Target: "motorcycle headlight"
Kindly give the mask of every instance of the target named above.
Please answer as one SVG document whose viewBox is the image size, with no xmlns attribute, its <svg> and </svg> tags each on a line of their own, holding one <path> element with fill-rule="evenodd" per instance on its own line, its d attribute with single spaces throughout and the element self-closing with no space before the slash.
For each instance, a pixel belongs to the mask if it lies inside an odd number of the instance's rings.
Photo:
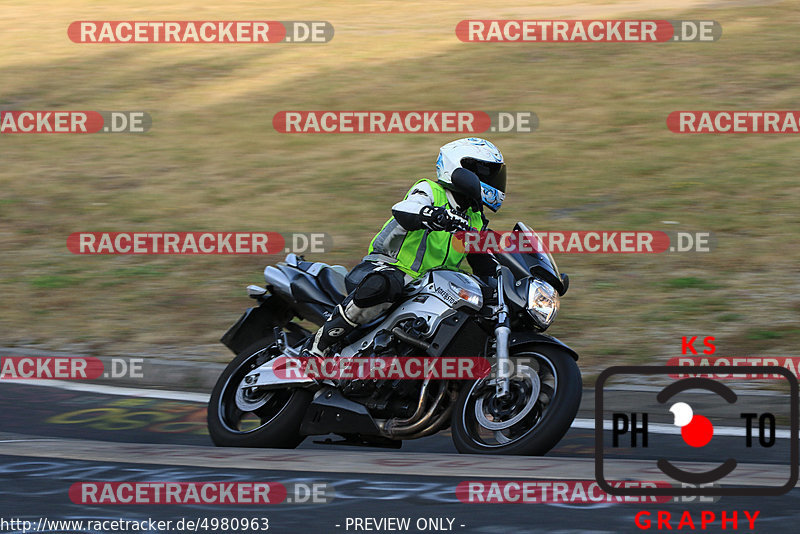
<svg viewBox="0 0 800 534">
<path fill-rule="evenodd" d="M 535 278 L 531 278 L 528 285 L 527 302 L 527 310 L 537 325 L 543 329 L 543 330 L 550 326 L 556 317 L 560 306 L 560 297 L 554 288 L 549 284 L 541 280 Z"/>
</svg>

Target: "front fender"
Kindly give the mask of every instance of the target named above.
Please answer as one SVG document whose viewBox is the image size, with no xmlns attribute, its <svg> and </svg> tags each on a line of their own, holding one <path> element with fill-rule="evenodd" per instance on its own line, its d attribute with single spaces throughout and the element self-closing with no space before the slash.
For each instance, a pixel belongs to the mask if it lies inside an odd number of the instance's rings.
<svg viewBox="0 0 800 534">
<path fill-rule="evenodd" d="M 512 332 L 509 338 L 509 349 L 513 348 L 517 346 L 529 344 L 545 344 L 553 346 L 557 346 L 566 350 L 576 361 L 580 358 L 577 352 L 576 352 L 560 340 L 552 336 L 537 332 L 526 332 Z"/>
</svg>

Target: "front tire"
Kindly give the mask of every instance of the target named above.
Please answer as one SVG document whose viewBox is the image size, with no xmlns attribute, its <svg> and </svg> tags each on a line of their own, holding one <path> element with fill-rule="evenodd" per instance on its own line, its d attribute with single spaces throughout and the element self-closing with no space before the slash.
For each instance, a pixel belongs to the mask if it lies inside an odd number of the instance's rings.
<svg viewBox="0 0 800 534">
<path fill-rule="evenodd" d="M 208 407 L 208 430 L 214 445 L 229 447 L 296 448 L 304 439 L 299 431 L 302 420 L 313 396 L 312 392 L 304 389 L 290 388 L 283 390 L 269 390 L 244 394 L 240 392 L 237 402 L 238 387 L 246 374 L 270 359 L 269 350 L 273 343 L 266 339 L 251 345 L 230 362 L 213 388 Z"/>
<path fill-rule="evenodd" d="M 582 383 L 580 371 L 575 361 L 569 353 L 557 347 L 532 344 L 515 348 L 511 356 L 515 363 L 509 386 L 511 398 L 502 402 L 497 399 L 494 385 L 487 384 L 488 380 L 484 379 L 466 385 L 462 388 L 452 418 L 452 438 L 459 453 L 477 454 L 544 455 L 560 441 L 568 430 L 577 413 L 582 395 Z"/>
</svg>

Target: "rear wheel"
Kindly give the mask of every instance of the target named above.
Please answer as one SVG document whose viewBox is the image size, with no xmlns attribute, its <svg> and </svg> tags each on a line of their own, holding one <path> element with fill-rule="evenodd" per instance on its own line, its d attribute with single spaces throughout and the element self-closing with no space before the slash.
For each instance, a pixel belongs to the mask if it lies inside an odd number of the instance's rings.
<svg viewBox="0 0 800 534">
<path fill-rule="evenodd" d="M 537 345 L 518 347 L 510 356 L 514 361 L 514 372 L 509 384 L 509 397 L 502 399 L 497 398 L 495 387 L 488 379 L 482 379 L 462 388 L 452 420 L 452 438 L 460 453 L 487 454 L 543 455 L 558 443 L 568 430 L 577 412 L 582 394 L 581 374 L 575 361 L 569 353 L 557 347 Z"/>
<path fill-rule="evenodd" d="M 208 428 L 212 440 L 216 446 L 279 448 L 295 448 L 305 439 L 299 432 L 301 422 L 314 394 L 310 391 L 296 388 L 260 390 L 256 388 L 243 389 L 239 387 L 246 375 L 252 370 L 273 358 L 270 349 L 273 344 L 270 340 L 265 339 L 250 346 L 229 363 L 218 380 L 212 392 L 208 408 Z"/>
</svg>

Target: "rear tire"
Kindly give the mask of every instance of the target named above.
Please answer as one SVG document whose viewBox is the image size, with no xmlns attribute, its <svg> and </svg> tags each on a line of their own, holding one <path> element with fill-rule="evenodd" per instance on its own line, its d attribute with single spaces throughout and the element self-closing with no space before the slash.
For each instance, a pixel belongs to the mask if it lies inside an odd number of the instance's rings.
<svg viewBox="0 0 800 534">
<path fill-rule="evenodd" d="M 306 438 L 299 433 L 302 420 L 314 394 L 306 389 L 289 388 L 282 390 L 270 390 L 250 399 L 253 407 L 263 404 L 252 412 L 245 412 L 238 407 L 236 401 L 236 391 L 240 382 L 248 372 L 270 358 L 266 353 L 268 348 L 275 343 L 266 338 L 251 345 L 230 362 L 219 378 L 211 393 L 207 413 L 208 430 L 214 445 L 229 447 L 295 448 Z"/>
</svg>

